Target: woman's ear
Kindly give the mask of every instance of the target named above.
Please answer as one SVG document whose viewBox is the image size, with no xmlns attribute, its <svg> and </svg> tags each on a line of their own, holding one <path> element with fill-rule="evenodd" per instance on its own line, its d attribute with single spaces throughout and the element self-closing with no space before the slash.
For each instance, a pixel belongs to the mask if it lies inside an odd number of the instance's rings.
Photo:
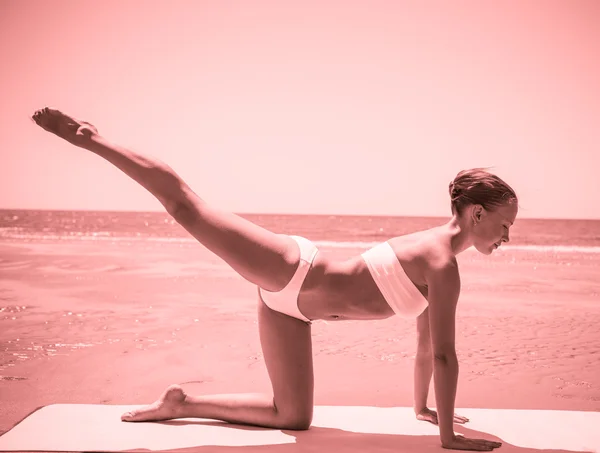
<svg viewBox="0 0 600 453">
<path fill-rule="evenodd" d="M 481 221 L 482 219 L 483 207 L 480 205 L 474 205 L 472 209 L 472 218 L 474 225 L 475 225 Z"/>
</svg>

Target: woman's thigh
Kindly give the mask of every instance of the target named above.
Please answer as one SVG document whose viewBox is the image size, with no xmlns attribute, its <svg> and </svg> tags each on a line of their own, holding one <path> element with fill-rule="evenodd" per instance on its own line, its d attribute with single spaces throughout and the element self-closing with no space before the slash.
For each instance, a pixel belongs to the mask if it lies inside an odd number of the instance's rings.
<svg viewBox="0 0 600 453">
<path fill-rule="evenodd" d="M 300 251 L 296 241 L 287 235 L 275 233 L 236 214 L 209 204 L 192 192 L 187 194 L 187 200 L 182 208 L 172 214 L 176 221 L 205 247 L 221 258 L 239 274 L 248 281 L 269 291 L 278 291 L 285 287 L 295 273 L 300 255 Z"/>
<path fill-rule="evenodd" d="M 275 311 L 265 305 L 259 293 L 258 312 L 259 333 L 263 354 L 268 372 L 273 388 L 275 405 L 280 415 L 285 419 L 300 425 L 299 429 L 307 429 L 312 420 L 314 399 L 314 380 L 312 350 L 311 326 L 300 320 Z"/>
</svg>

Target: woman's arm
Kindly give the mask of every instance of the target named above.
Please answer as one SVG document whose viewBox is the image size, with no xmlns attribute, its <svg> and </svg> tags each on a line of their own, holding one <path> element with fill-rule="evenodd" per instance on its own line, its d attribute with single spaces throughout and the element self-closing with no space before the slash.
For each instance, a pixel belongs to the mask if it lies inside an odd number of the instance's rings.
<svg viewBox="0 0 600 453">
<path fill-rule="evenodd" d="M 430 384 L 433 373 L 433 357 L 431 345 L 429 322 L 429 308 L 426 308 L 417 318 L 417 351 L 415 360 L 414 377 L 414 409 L 416 416 L 427 407 L 427 402 Z"/>
<path fill-rule="evenodd" d="M 432 351 L 434 359 L 433 372 L 437 411 L 437 419 L 440 431 L 440 436 L 442 447 L 447 449 L 488 451 L 500 447 L 501 443 L 479 439 L 473 439 L 455 435 L 453 430 L 454 410 L 459 368 L 455 347 L 455 322 L 456 308 L 460 291 L 460 280 L 456 260 L 452 259 L 427 271 L 429 310 L 429 317 Z"/>
<path fill-rule="evenodd" d="M 451 260 L 428 271 L 427 279 L 428 281 L 429 319 L 433 358 L 433 369 L 434 385 L 441 441 L 444 446 L 452 443 L 455 437 L 453 429 L 454 409 L 459 369 L 458 361 L 455 349 L 455 319 L 456 307 L 460 291 L 460 282 L 456 260 Z"/>
<path fill-rule="evenodd" d="M 414 410 L 416 415 L 417 415 L 427 408 L 428 395 L 434 366 L 432 352 L 417 352 L 415 361 L 414 376 Z"/>
</svg>

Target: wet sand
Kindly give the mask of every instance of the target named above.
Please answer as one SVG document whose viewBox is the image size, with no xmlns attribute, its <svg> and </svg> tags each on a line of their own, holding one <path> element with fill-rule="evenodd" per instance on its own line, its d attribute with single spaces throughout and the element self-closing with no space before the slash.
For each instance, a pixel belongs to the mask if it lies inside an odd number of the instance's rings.
<svg viewBox="0 0 600 453">
<path fill-rule="evenodd" d="M 77 243 L 63 242 L 0 243 L 0 434 L 8 430 L 36 408 L 55 403 L 142 404 L 152 402 L 169 384 L 180 383 L 190 393 L 270 392 L 270 385 L 260 350 L 256 317 L 256 289 L 199 245 L 158 243 Z M 463 407 L 529 409 L 600 410 L 600 309 L 599 256 L 566 256 L 543 260 L 527 255 L 516 260 L 500 255 L 489 258 L 469 254 L 460 258 L 463 288 L 457 316 L 457 347 L 460 369 L 456 406 Z M 415 321 L 396 318 L 383 321 L 313 323 L 316 405 L 412 406 Z M 321 252 L 346 257 L 361 250 L 325 250 Z M 429 406 L 436 406 L 431 384 Z"/>
</svg>

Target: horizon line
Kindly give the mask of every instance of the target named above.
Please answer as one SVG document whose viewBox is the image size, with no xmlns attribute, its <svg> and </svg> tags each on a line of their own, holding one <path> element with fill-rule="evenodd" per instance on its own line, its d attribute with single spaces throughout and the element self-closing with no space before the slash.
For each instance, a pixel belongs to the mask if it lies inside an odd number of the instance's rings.
<svg viewBox="0 0 600 453">
<path fill-rule="evenodd" d="M 450 218 L 452 215 L 425 215 L 403 214 L 386 214 L 364 213 L 355 214 L 343 213 L 314 213 L 298 212 L 294 213 L 278 212 L 232 212 L 237 215 L 245 215 L 258 216 L 262 215 L 271 216 L 275 216 L 279 215 L 286 216 L 310 216 L 333 217 L 382 217 L 415 218 L 422 218 L 441 219 Z M 128 213 L 163 213 L 169 215 L 166 210 L 150 210 L 104 209 L 63 209 L 55 208 L 51 209 L 31 208 L 6 208 L 0 207 L 0 211 L 43 211 L 66 212 L 83 212 Z M 572 220 L 595 221 L 600 221 L 600 217 L 595 218 L 593 217 L 588 218 L 578 217 L 532 217 L 520 216 L 519 218 L 525 220 Z"/>
</svg>

